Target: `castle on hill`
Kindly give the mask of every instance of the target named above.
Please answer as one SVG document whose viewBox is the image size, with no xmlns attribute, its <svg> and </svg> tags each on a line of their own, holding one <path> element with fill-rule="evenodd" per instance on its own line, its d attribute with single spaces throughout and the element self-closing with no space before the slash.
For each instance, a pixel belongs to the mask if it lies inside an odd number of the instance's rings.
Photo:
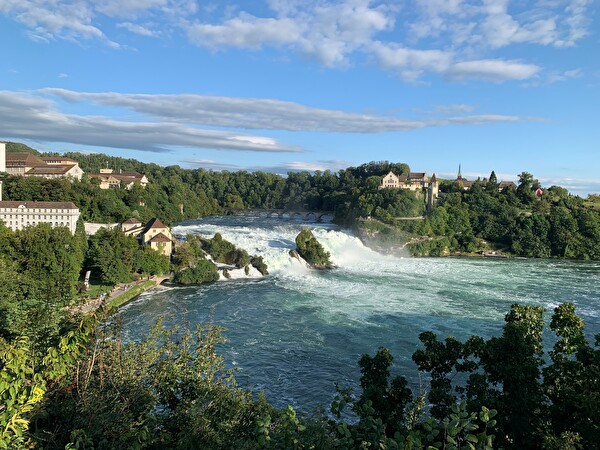
<svg viewBox="0 0 600 450">
<path fill-rule="evenodd" d="M 406 175 L 396 175 L 391 171 L 386 175 L 384 176 L 378 189 L 404 189 L 416 192 L 424 192 L 426 195 L 426 199 L 428 207 L 432 206 L 438 197 L 439 188 L 436 176 L 434 173 L 430 178 L 423 172 L 410 172 Z"/>
</svg>

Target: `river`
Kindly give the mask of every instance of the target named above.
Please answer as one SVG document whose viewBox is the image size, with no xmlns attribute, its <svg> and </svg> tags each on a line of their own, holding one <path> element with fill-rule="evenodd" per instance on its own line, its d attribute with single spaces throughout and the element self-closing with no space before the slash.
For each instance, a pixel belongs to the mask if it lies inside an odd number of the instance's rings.
<svg viewBox="0 0 600 450">
<path fill-rule="evenodd" d="M 214 304 L 214 322 L 225 327 L 225 343 L 218 348 L 227 365 L 237 369 L 236 378 L 241 386 L 255 391 L 264 390 L 269 400 L 277 406 L 290 405 L 307 412 L 320 405 L 328 407 L 335 394 L 335 383 L 357 388 L 360 374 L 357 363 L 362 353 L 374 354 L 379 346 L 389 347 L 395 359 L 392 373 L 406 375 L 414 389 L 423 382 L 410 356 L 419 347 L 418 334 L 424 331 L 433 331 L 441 338 L 451 335 L 463 340 L 474 334 L 488 338 L 501 333 L 505 315 L 513 303 L 540 305 L 547 309 L 546 318 L 560 302 L 573 302 L 585 323 L 588 339 L 600 332 L 600 262 L 480 258 L 413 258 L 406 255 L 384 256 L 367 249 L 355 236 L 330 224 L 311 224 L 286 219 L 229 216 L 208 218 L 183 223 L 173 228 L 174 235 L 199 234 L 211 238 L 217 230 L 226 239 L 254 254 L 263 256 L 271 274 L 263 278 L 245 278 L 192 287 L 161 286 L 144 294 L 121 310 L 126 336 L 135 339 L 145 334 L 160 315 L 169 326 L 185 318 L 192 323 L 207 322 Z M 287 254 L 295 246 L 294 238 L 303 227 L 310 227 L 338 267 L 331 271 L 312 271 Z M 553 336 L 547 331 L 549 346 Z"/>
</svg>

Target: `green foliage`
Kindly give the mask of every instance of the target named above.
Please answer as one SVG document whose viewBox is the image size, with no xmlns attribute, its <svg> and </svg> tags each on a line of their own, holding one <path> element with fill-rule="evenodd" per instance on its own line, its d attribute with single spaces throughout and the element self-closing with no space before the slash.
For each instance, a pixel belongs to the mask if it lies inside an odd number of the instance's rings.
<svg viewBox="0 0 600 450">
<path fill-rule="evenodd" d="M 419 239 L 409 246 L 413 254 L 438 256 L 445 253 L 470 253 L 489 248 L 500 249 L 519 256 L 534 257 L 561 257 L 581 259 L 600 259 L 600 212 L 586 207 L 582 199 L 570 196 L 565 189 L 554 186 L 549 188 L 541 199 L 535 198 L 534 189 L 539 185 L 531 174 L 525 172 L 520 175 L 521 182 L 517 190 L 506 188 L 500 193 L 492 182 L 475 182 L 469 190 L 451 189 L 439 200 L 438 205 L 427 213 L 427 219 L 420 230 L 412 229 L 411 232 L 432 237 L 441 241 Z M 410 225 L 400 224 L 405 228 Z"/>
<path fill-rule="evenodd" d="M 381 347 L 373 358 L 364 354 L 359 361 L 361 372 L 360 384 L 363 391 L 361 396 L 354 406 L 354 410 L 360 417 L 366 406 L 374 408 L 373 416 L 381 421 L 385 426 L 386 435 L 393 436 L 397 432 L 405 429 L 404 416 L 406 407 L 412 400 L 412 392 L 407 387 L 407 380 L 403 377 L 395 377 L 388 385 L 389 371 L 393 358 L 388 349 Z"/>
<path fill-rule="evenodd" d="M 458 401 L 466 401 L 468 411 L 476 411 L 484 405 L 497 410 L 498 444 L 505 448 L 525 449 L 546 448 L 598 448 L 600 429 L 591 418 L 598 414 L 600 402 L 598 378 L 600 371 L 600 350 L 591 348 L 583 336 L 583 320 L 576 316 L 574 305 L 566 304 L 556 308 L 550 325 L 559 338 L 550 353 L 551 363 L 544 368 L 542 337 L 544 326 L 541 307 L 514 305 L 505 319 L 506 323 L 502 335 L 485 341 L 476 335 L 463 344 L 450 336 L 445 343 L 439 342 L 433 333 L 423 333 L 420 337 L 426 348 L 415 352 L 413 358 L 420 369 L 431 374 L 431 388 L 429 398 L 434 416 L 441 417 Z"/>
<path fill-rule="evenodd" d="M 179 270 L 183 270 L 195 266 L 200 259 L 205 259 L 205 254 L 202 248 L 201 238 L 194 235 L 187 235 L 185 242 L 178 242 L 175 248 L 175 251 L 173 259 L 175 267 Z"/>
<path fill-rule="evenodd" d="M 22 336 L 9 343 L 0 338 L 0 406 L 0 449 L 28 448 L 33 446 L 33 440 L 29 430 L 33 415 L 41 413 L 46 405 L 47 396 L 59 385 L 68 385 L 72 379 L 74 366 L 83 355 L 89 343 L 90 337 L 96 324 L 94 318 L 90 317 L 81 322 L 78 327 L 68 331 L 52 346 L 45 349 L 43 357 L 39 358 L 29 338 Z"/>
<path fill-rule="evenodd" d="M 251 265 L 255 268 L 264 276 L 268 275 L 268 267 L 261 256 L 252 256 L 250 261 Z"/>
<path fill-rule="evenodd" d="M 174 259 L 175 265 L 178 271 L 175 273 L 174 280 L 177 283 L 186 285 L 193 284 L 198 284 L 215 281 L 219 280 L 219 274 L 216 265 L 205 258 L 205 254 L 201 247 L 204 245 L 208 246 L 209 242 L 197 236 L 192 235 L 188 235 L 186 241 L 177 245 Z M 221 238 L 219 234 L 215 239 L 220 242 Z"/>
<path fill-rule="evenodd" d="M 219 279 L 219 274 L 215 264 L 205 259 L 197 262 L 195 266 L 187 268 L 176 273 L 174 278 L 174 282 L 185 285 L 194 284 L 199 284 L 216 281 Z"/>
<path fill-rule="evenodd" d="M 153 217 L 161 217 L 166 224 L 178 221 L 219 213 L 223 207 L 248 208 L 279 208 L 335 211 L 336 219 L 339 223 L 352 224 L 357 217 L 380 213 L 383 219 L 424 213 L 424 198 L 419 198 L 412 192 L 377 189 L 383 175 L 392 170 L 398 174 L 408 173 L 409 169 L 406 164 L 397 164 L 386 162 L 373 162 L 341 171 L 337 174 L 327 171 L 289 173 L 286 178 L 275 174 L 260 172 L 213 172 L 202 169 L 186 170 L 177 166 L 161 167 L 155 164 L 145 164 L 138 161 L 99 154 L 68 153 L 64 156 L 77 160 L 84 171 L 88 173 L 97 172 L 108 164 L 114 170 L 135 170 L 148 176 L 149 184 L 144 188 L 135 185 L 132 189 L 116 189 L 100 190 L 97 181 L 86 176 L 80 181 L 61 179 L 50 180 L 30 177 L 8 177 L 5 184 L 6 199 L 61 201 L 73 201 L 80 209 L 84 220 L 103 223 L 118 222 L 132 216 L 138 217 L 144 222 Z"/>
<path fill-rule="evenodd" d="M 107 309 L 112 310 L 116 310 L 122 306 L 126 304 L 145 291 L 151 288 L 156 286 L 155 280 L 147 280 L 138 283 L 134 286 L 118 295 L 114 297 L 108 302 Z"/>
<path fill-rule="evenodd" d="M 246 250 L 236 248 L 235 245 L 228 241 L 223 239 L 220 233 L 216 233 L 214 237 L 206 243 L 206 250 L 216 262 L 227 264 L 234 265 L 238 268 L 244 267 L 250 265 L 250 257 Z"/>
<path fill-rule="evenodd" d="M 220 328 L 209 323 L 192 330 L 186 325 L 166 330 L 159 321 L 148 337 L 139 342 L 123 342 L 118 328 L 101 325 L 90 315 L 77 326 L 66 327 L 59 338 L 38 357 L 30 339 L 21 336 L 10 343 L 0 339 L 0 448 L 95 449 L 129 448 L 292 449 L 493 449 L 598 449 L 600 430 L 595 420 L 599 413 L 600 335 L 594 349 L 583 336 L 583 324 L 571 304 L 557 306 L 550 325 L 558 337 L 541 377 L 543 323 L 540 308 L 514 305 L 508 314 L 502 335 L 486 341 L 476 336 L 463 343 L 451 337 L 440 343 L 432 332 L 420 335 L 425 348 L 416 352 L 413 358 L 432 380 L 429 395 L 432 417 L 425 415 L 425 393 L 413 399 L 403 377 L 391 377 L 393 359 L 389 351 L 381 347 L 375 355 L 360 357 L 362 395 L 355 399 L 349 389 L 339 388 L 331 410 L 335 421 L 320 411 L 309 417 L 288 408 L 273 408 L 262 395 L 257 398 L 237 387 L 232 372 L 226 370 L 215 350 L 222 339 Z M 343 420 L 345 407 L 351 407 L 357 419 Z"/>
<path fill-rule="evenodd" d="M 134 215 L 144 221 L 160 216 L 166 224 L 222 212 L 222 207 L 251 208 L 278 208 L 334 211 L 336 223 L 353 226 L 359 218 L 371 216 L 392 225 L 397 217 L 428 216 L 425 223 L 402 222 L 395 224 L 404 231 L 415 235 L 446 238 L 446 241 L 426 243 L 419 239 L 412 248 L 415 254 L 471 253 L 486 248 L 483 240 L 519 256 L 540 257 L 562 257 L 582 259 L 600 259 L 600 210 L 593 201 L 570 196 L 564 188 L 551 186 L 541 200 L 533 192 L 540 185 L 529 172 L 521 172 L 517 190 L 507 187 L 501 192 L 497 192 L 497 180 L 493 171 L 488 182 L 475 182 L 467 192 L 456 182 L 440 181 L 440 191 L 447 194 L 438 201 L 438 206 L 426 211 L 425 197 L 419 192 L 378 188 L 382 176 L 391 170 L 398 174 L 408 174 L 409 166 L 385 161 L 372 162 L 333 173 L 326 171 L 289 173 L 287 178 L 263 172 L 213 172 L 202 169 L 186 170 L 176 166 L 162 167 L 133 160 L 98 154 L 88 155 L 71 153 L 64 155 L 78 161 L 85 172 L 96 172 L 107 164 L 115 170 L 134 170 L 146 174 L 151 182 L 146 188 L 135 186 L 131 189 L 99 189 L 97 182 L 86 177 L 81 181 L 27 177 L 8 177 L 4 182 L 5 199 L 52 201 L 73 201 L 80 209 L 84 220 L 95 222 L 118 222 Z"/>
<path fill-rule="evenodd" d="M 315 268 L 333 268 L 331 261 L 329 260 L 330 254 L 324 250 L 322 246 L 314 236 L 311 230 L 307 229 L 303 229 L 296 237 L 295 241 L 298 253 L 309 265 Z"/>
<path fill-rule="evenodd" d="M 125 235 L 120 229 L 116 228 L 113 229 L 101 228 L 95 235 L 90 238 L 86 267 L 92 268 L 92 276 L 96 277 L 103 283 L 114 285 L 123 282 L 128 282 L 132 280 L 132 275 L 137 264 L 137 258 L 140 252 L 139 244 L 134 237 Z"/>
<path fill-rule="evenodd" d="M 140 251 L 136 260 L 137 265 L 136 270 L 138 273 L 150 275 L 161 275 L 169 272 L 170 266 L 170 262 L 169 257 L 155 250 L 148 246 L 144 246 Z"/>
<path fill-rule="evenodd" d="M 55 340 L 59 332 L 61 322 L 65 317 L 65 307 L 70 305 L 75 301 L 76 289 L 83 259 L 83 247 L 78 235 L 74 236 L 64 227 L 53 228 L 45 223 L 34 227 L 28 227 L 13 233 L 6 233 L 0 246 L 0 335 L 9 340 L 19 335 L 24 335 L 32 339 L 34 351 L 41 351 Z"/>
<path fill-rule="evenodd" d="M 39 151 L 32 148 L 26 145 L 27 144 L 12 142 L 6 142 L 6 151 L 7 153 L 14 152 L 23 152 L 30 153 L 39 156 L 42 154 Z"/>
</svg>

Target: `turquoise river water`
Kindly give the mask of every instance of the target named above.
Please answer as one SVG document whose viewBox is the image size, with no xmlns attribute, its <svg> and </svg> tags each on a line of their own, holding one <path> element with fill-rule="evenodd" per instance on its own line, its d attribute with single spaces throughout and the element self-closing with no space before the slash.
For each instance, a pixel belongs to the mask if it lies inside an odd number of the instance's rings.
<svg viewBox="0 0 600 450">
<path fill-rule="evenodd" d="M 360 377 L 357 361 L 363 353 L 374 354 L 379 346 L 387 346 L 395 357 L 393 374 L 404 374 L 416 389 L 423 381 L 410 357 L 419 346 L 418 335 L 423 331 L 432 330 L 441 338 L 451 335 L 463 340 L 474 334 L 488 338 L 501 333 L 504 317 L 513 303 L 544 306 L 548 318 L 556 304 L 573 301 L 584 320 L 588 339 L 600 332 L 600 262 L 582 262 L 547 260 L 477 258 L 412 258 L 407 255 L 383 256 L 368 249 L 353 235 L 332 225 L 310 224 L 285 219 L 236 217 L 207 218 L 183 223 L 173 229 L 175 235 L 199 234 L 211 238 L 217 230 L 228 240 L 254 254 L 263 256 L 271 275 L 221 281 L 208 285 L 189 287 L 161 286 L 140 296 L 121 311 L 126 335 L 133 340 L 145 334 L 160 315 L 168 326 L 184 319 L 194 323 L 206 322 L 214 305 L 214 322 L 225 327 L 225 342 L 219 349 L 228 366 L 237 368 L 236 378 L 241 386 L 255 391 L 264 390 L 269 400 L 277 406 L 291 405 L 306 412 L 319 405 L 327 407 L 335 395 L 335 383 L 356 388 Z M 331 271 L 314 271 L 287 255 L 302 227 L 310 227 L 339 268 Z M 546 333 L 551 346 L 551 333 Z"/>
</svg>

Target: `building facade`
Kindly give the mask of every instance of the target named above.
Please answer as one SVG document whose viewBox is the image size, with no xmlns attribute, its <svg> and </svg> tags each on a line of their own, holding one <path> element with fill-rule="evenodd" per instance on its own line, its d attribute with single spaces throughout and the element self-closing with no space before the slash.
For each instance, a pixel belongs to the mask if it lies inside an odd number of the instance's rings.
<svg viewBox="0 0 600 450">
<path fill-rule="evenodd" d="M 11 175 L 15 175 L 28 177 L 57 178 L 67 177 L 80 180 L 84 172 L 79 166 L 77 161 L 59 156 L 51 157 L 39 157 L 33 154 L 25 152 L 11 152 L 6 154 L 6 172 Z"/>
<path fill-rule="evenodd" d="M 139 240 L 141 245 L 147 245 L 167 256 L 171 255 L 173 248 L 173 237 L 169 228 L 156 218 L 151 219 L 148 223 L 144 225 L 137 219 L 131 218 L 121 224 L 121 229 L 124 234 L 134 236 Z"/>
<path fill-rule="evenodd" d="M 63 226 L 68 228 L 73 235 L 75 233 L 77 222 L 80 216 L 80 212 L 76 205 L 71 202 L 47 202 L 25 201 L 2 201 L 2 181 L 0 181 L 0 220 L 9 228 L 13 231 L 21 230 L 29 226 L 34 226 L 42 223 L 46 223 L 53 227 Z M 0 141 L 0 172 L 8 172 L 6 165 L 6 144 Z M 26 155 L 22 160 L 28 161 Z"/>
<path fill-rule="evenodd" d="M 101 181 L 99 187 L 102 189 L 118 188 L 122 187 L 130 190 L 136 183 L 143 187 L 147 185 L 149 181 L 145 175 L 134 171 L 121 171 L 117 172 L 107 168 L 108 169 L 100 169 L 100 173 L 90 173 L 88 177 L 97 179 Z"/>
<path fill-rule="evenodd" d="M 73 235 L 75 233 L 77 222 L 80 216 L 80 210 L 71 202 L 47 202 L 25 201 L 0 201 L 0 220 L 9 228 L 14 231 L 21 230 L 29 226 L 34 226 L 45 222 L 53 227 L 63 226 L 68 228 Z"/>
<path fill-rule="evenodd" d="M 424 191 L 426 196 L 427 205 L 431 207 L 438 197 L 439 188 L 436 176 L 434 173 L 430 179 L 425 173 L 417 172 L 411 172 L 407 175 L 402 175 L 398 176 L 391 171 L 386 175 L 384 176 L 378 189 L 404 189 L 416 192 L 420 191 Z"/>
</svg>

